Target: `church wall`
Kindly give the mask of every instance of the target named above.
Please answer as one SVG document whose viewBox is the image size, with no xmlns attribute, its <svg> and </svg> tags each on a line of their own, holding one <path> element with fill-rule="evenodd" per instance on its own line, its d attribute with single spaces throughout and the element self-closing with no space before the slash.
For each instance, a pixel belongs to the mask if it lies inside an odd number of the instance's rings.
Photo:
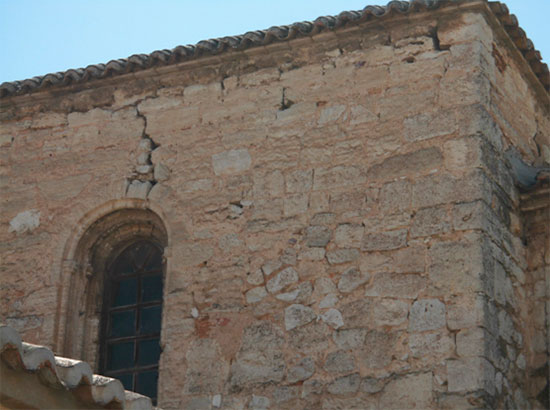
<svg viewBox="0 0 550 410">
<path fill-rule="evenodd" d="M 528 125 L 536 118 L 541 130 L 549 129 L 538 99 L 530 93 L 519 68 L 510 63 L 506 76 L 499 72 L 493 47 L 510 62 L 481 13 L 430 17 L 401 19 L 385 26 L 368 25 L 226 55 L 111 80 L 89 88 L 43 93 L 7 106 L 0 133 L 0 153 L 4 166 L 0 242 L 2 246 L 2 320 L 17 329 L 27 341 L 49 345 L 61 354 L 73 343 L 72 353 L 92 362 L 97 360 L 97 341 L 67 340 L 66 322 L 69 277 L 77 242 L 90 223 L 114 209 L 133 207 L 153 209 L 168 229 L 163 317 L 159 405 L 165 408 L 249 407 L 298 408 L 379 408 L 495 406 L 531 400 L 524 373 L 545 352 L 531 351 L 524 318 L 534 316 L 533 307 L 523 308 L 537 287 L 542 274 L 528 276 L 529 258 L 522 240 L 523 221 L 512 172 L 505 165 L 504 153 L 511 144 L 530 162 L 538 156 Z M 514 106 L 529 106 L 519 120 L 504 109 L 508 94 L 499 95 L 502 85 L 515 84 L 525 91 Z"/>
</svg>

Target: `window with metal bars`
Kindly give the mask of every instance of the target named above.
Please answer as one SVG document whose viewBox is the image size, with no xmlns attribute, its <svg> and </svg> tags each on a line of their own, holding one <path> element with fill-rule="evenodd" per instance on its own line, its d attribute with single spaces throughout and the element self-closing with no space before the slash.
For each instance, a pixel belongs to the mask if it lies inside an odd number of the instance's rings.
<svg viewBox="0 0 550 410">
<path fill-rule="evenodd" d="M 138 241 L 123 249 L 108 270 L 105 280 L 104 305 L 102 320 L 102 342 L 100 352 L 100 369 L 103 374 L 119 379 L 126 389 L 151 397 L 156 405 L 159 361 L 161 351 L 160 336 L 162 311 L 163 277 L 162 250 L 150 241 Z"/>
</svg>

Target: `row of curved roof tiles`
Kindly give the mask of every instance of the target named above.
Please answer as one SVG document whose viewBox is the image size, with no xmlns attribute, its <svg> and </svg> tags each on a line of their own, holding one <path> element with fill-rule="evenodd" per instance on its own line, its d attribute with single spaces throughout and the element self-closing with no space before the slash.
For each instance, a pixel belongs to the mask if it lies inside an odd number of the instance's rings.
<svg viewBox="0 0 550 410">
<path fill-rule="evenodd" d="M 94 374 L 86 362 L 55 356 L 53 352 L 45 346 L 35 345 L 23 342 L 20 336 L 16 330 L 6 325 L 0 325 L 0 359 L 10 368 L 16 372 L 39 373 L 38 381 L 59 394 L 69 393 L 77 398 L 83 404 L 83 408 L 89 406 L 104 408 L 115 408 L 131 410 L 153 410 L 151 398 L 129 391 L 125 391 L 123 385 L 119 380 Z"/>
<path fill-rule="evenodd" d="M 465 3 L 470 0 L 412 0 L 411 2 L 403 1 L 391 1 L 385 6 L 368 6 L 360 11 L 345 11 L 336 16 L 319 17 L 312 22 L 301 22 L 286 26 L 277 26 L 264 30 L 249 32 L 245 34 L 201 41 L 195 45 L 179 46 L 171 50 L 160 50 L 147 54 L 137 54 L 124 59 L 112 60 L 105 64 L 97 64 L 86 67 L 48 74 L 21 81 L 5 82 L 0 85 L 0 98 L 15 95 L 25 94 L 53 87 L 85 82 L 148 69 L 152 67 L 173 64 L 198 58 L 207 55 L 216 55 L 229 50 L 242 50 L 305 36 L 311 36 L 324 31 L 376 19 L 388 18 L 395 15 L 431 10 L 451 4 Z M 506 5 L 499 2 L 487 2 L 492 11 L 500 20 L 510 37 L 526 59 L 546 90 L 550 92 L 550 77 L 548 67 L 542 60 L 540 52 L 535 49 L 533 44 L 519 26 L 516 16 L 510 14 Z"/>
</svg>

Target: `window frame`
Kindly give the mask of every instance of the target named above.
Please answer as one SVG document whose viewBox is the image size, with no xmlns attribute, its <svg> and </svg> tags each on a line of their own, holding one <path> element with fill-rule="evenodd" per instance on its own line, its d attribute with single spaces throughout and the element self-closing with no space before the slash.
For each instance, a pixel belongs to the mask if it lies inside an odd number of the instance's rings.
<svg viewBox="0 0 550 410">
<path fill-rule="evenodd" d="M 158 381 L 160 358 L 162 351 L 160 344 L 162 325 L 163 295 L 165 272 L 165 264 L 163 256 L 163 247 L 151 238 L 138 237 L 118 248 L 118 252 L 113 252 L 110 265 L 105 269 L 103 284 L 103 301 L 100 319 L 99 368 L 101 373 L 109 377 L 117 378 L 122 375 L 132 374 L 132 384 L 131 391 L 138 392 L 138 379 L 141 374 L 156 371 L 157 377 L 156 395 L 152 398 L 155 405 L 158 395 Z M 149 269 L 138 269 L 134 263 L 134 273 L 117 272 L 116 268 L 120 258 L 125 257 L 125 252 L 130 252 L 140 245 L 145 245 L 149 247 L 149 254 L 141 265 L 145 266 L 157 251 L 160 256 L 160 263 Z M 133 360 L 133 365 L 129 367 L 110 369 L 109 362 L 109 345 L 126 341 L 134 343 Z M 130 336 L 111 336 L 109 332 L 112 324 L 112 313 L 123 312 L 126 311 L 134 311 L 134 334 Z M 116 284 L 123 279 L 133 279 L 137 279 L 136 294 L 136 303 L 113 307 Z M 158 327 L 158 331 L 143 334 L 139 334 L 140 316 L 142 308 L 160 306 L 160 315 Z M 159 358 L 154 364 L 139 365 L 139 343 L 144 341 L 157 339 L 159 343 Z M 141 299 L 142 295 L 143 278 L 160 276 L 161 284 L 161 292 L 160 299 L 156 300 L 143 302 Z"/>
</svg>

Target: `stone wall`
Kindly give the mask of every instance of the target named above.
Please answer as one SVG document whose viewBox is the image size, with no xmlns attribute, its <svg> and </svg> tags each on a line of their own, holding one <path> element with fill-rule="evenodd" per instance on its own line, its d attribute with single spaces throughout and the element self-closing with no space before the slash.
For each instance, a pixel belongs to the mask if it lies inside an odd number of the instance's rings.
<svg viewBox="0 0 550 410">
<path fill-rule="evenodd" d="M 71 276 L 86 268 L 76 263 L 80 240 L 94 222 L 116 210 L 149 209 L 163 221 L 168 236 L 159 403 L 163 408 L 401 408 L 539 406 L 527 380 L 546 352 L 529 327 L 548 333 L 532 297 L 544 272 L 530 273 L 518 190 L 504 154 L 513 145 L 527 163 L 549 163 L 548 112 L 526 63 L 513 53 L 490 15 L 465 9 L 391 18 L 381 25 L 375 22 L 245 51 L 231 51 L 218 56 L 75 87 L 8 99 L 0 135 L 3 175 L 0 241 L 2 248 L 2 318 L 31 341 L 49 345 L 63 355 L 66 349 L 86 360 L 97 360 L 97 334 L 87 339 L 70 329 Z M 100 290 L 90 296 L 101 301 Z"/>
<path fill-rule="evenodd" d="M 536 171 L 548 166 L 550 159 L 550 120 L 547 94 L 531 84 L 529 74 L 518 60 L 514 59 L 515 49 L 507 46 L 506 40 L 493 36 L 484 48 L 485 60 L 489 62 L 485 74 L 487 97 L 485 104 L 497 130 L 498 138 L 492 142 L 491 154 L 487 156 L 487 165 L 492 175 L 492 195 L 491 206 L 496 217 L 487 231 L 491 237 L 493 258 L 495 265 L 493 298 L 488 321 L 492 324 L 490 340 L 493 346 L 487 349 L 487 354 L 496 369 L 495 388 L 501 395 L 498 406 L 547 408 L 549 403 L 548 388 L 549 376 L 548 372 L 549 332 L 545 303 L 547 299 L 548 261 L 550 215 L 548 209 L 550 199 L 546 185 L 542 180 L 536 180 Z M 517 161 L 505 161 L 520 156 L 526 164 L 530 164 L 539 168 L 529 170 L 521 169 Z"/>
</svg>

